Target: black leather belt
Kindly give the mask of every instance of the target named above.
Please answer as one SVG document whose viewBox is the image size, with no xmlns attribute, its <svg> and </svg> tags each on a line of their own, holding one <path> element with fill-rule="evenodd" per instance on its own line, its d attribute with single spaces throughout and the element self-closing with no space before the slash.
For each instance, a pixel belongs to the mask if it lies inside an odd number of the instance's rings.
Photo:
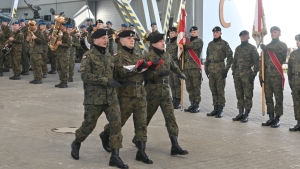
<svg viewBox="0 0 300 169">
<path fill-rule="evenodd" d="M 161 80 L 152 81 L 148 81 L 149 84 L 169 84 L 168 79 L 159 79 Z"/>
<path fill-rule="evenodd" d="M 208 60 L 209 63 L 219 63 L 224 62 L 224 60 Z"/>
<path fill-rule="evenodd" d="M 251 69 L 251 66 L 238 66 L 238 69 Z"/>
<path fill-rule="evenodd" d="M 138 81 L 134 82 L 128 81 L 119 81 L 119 83 L 123 86 L 138 86 L 142 85 L 143 81 Z"/>
<path fill-rule="evenodd" d="M 293 76 L 300 77 L 300 73 L 292 73 Z"/>
</svg>

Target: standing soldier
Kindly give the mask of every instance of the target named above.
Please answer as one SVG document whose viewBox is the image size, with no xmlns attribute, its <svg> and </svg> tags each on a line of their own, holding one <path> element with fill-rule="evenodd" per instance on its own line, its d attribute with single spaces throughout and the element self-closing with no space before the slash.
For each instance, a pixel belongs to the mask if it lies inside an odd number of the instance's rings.
<svg viewBox="0 0 300 169">
<path fill-rule="evenodd" d="M 42 70 L 41 66 L 42 62 L 43 44 L 44 44 L 45 38 L 41 31 L 39 30 L 38 29 L 35 21 L 31 20 L 30 22 L 29 20 L 29 24 L 34 25 L 29 27 L 32 30 L 28 30 L 28 34 L 26 38 L 26 39 L 28 42 L 30 47 L 29 48 L 30 60 L 32 69 L 34 76 L 34 80 L 33 80 L 28 83 L 38 84 L 42 84 Z"/>
<path fill-rule="evenodd" d="M 8 25 L 9 20 L 5 18 L 3 20 L 2 18 L 2 23 L 1 28 L 2 32 L 0 36 L 1 36 L 0 39 L 0 43 L 2 44 L 8 40 L 12 33 Z M 1 55 L 2 55 L 3 62 L 2 64 L 0 60 L 0 64 L 1 69 L 0 67 L 0 73 L 2 72 L 9 72 L 10 66 L 10 54 L 8 54 L 4 55 L 1 51 L 0 54 Z M 3 68 L 3 71 L 2 70 Z"/>
<path fill-rule="evenodd" d="M 152 49 L 151 40 L 153 36 L 160 33 L 157 29 L 157 25 L 156 22 L 152 22 L 151 24 L 152 32 L 149 30 L 147 30 L 147 32 L 145 36 L 145 39 L 148 41 L 150 41 L 149 49 L 149 53 Z"/>
<path fill-rule="evenodd" d="M 43 47 L 42 60 L 42 68 L 43 78 L 47 78 L 48 68 L 47 69 L 48 55 L 48 47 L 49 49 L 48 45 L 49 39 L 48 37 L 49 33 L 47 29 L 46 28 L 46 22 L 40 22 L 39 24 L 40 30 L 43 34 L 45 38 L 45 39 L 42 49 Z"/>
<path fill-rule="evenodd" d="M 87 24 L 87 29 L 88 33 L 91 33 L 93 30 L 93 25 L 92 27 L 93 23 L 93 19 L 89 18 L 86 20 Z"/>
<path fill-rule="evenodd" d="M 175 109 L 179 109 L 181 108 L 180 103 L 181 87 L 181 83 L 179 78 L 176 73 L 171 73 L 169 77 L 171 90 L 173 99 L 173 108 Z M 178 59 L 178 55 L 177 36 L 177 29 L 176 27 L 172 27 L 169 29 L 170 33 L 170 40 L 167 42 L 166 47 L 166 52 L 168 52 L 174 61 L 175 61 L 176 65 L 180 67 L 180 60 Z"/>
<path fill-rule="evenodd" d="M 50 47 L 48 47 L 48 54 L 51 67 L 51 70 L 47 73 L 50 74 L 55 74 L 57 73 L 56 69 L 57 71 L 56 66 L 56 56 L 52 50 L 51 51 Z M 49 41 L 50 39 L 50 38 L 54 29 L 55 25 L 55 22 L 51 22 L 50 27 L 49 35 L 46 37 L 44 38 L 48 38 Z"/>
<path fill-rule="evenodd" d="M 10 43 L 12 46 L 12 48 L 10 52 L 11 54 L 11 58 L 10 56 L 11 61 L 10 61 L 14 75 L 8 79 L 15 80 L 20 80 L 20 72 L 21 74 L 20 67 L 21 55 L 22 49 L 22 45 L 24 41 L 24 37 L 23 33 L 19 30 L 19 22 L 14 22 L 13 25 L 13 36 L 9 38 L 9 44 L 8 42 L 5 46 L 7 47 Z"/>
<path fill-rule="evenodd" d="M 118 34 L 116 34 L 115 44 L 116 42 L 118 44 L 117 49 L 118 50 L 120 50 L 122 47 L 121 42 L 120 44 L 118 35 L 120 33 L 123 31 L 127 30 L 128 26 L 128 25 L 124 23 L 125 24 L 121 24 L 121 29 L 118 33 Z"/>
<path fill-rule="evenodd" d="M 237 100 L 237 109 L 239 109 L 239 113 L 236 117 L 231 120 L 235 121 L 248 122 L 248 116 L 251 110 L 252 106 L 253 90 L 254 84 L 254 80 L 256 75 L 259 70 L 259 55 L 255 46 L 251 45 L 248 41 L 250 37 L 248 31 L 244 30 L 245 31 L 240 32 L 239 37 L 240 35 L 241 44 L 236 48 L 233 61 L 232 70 L 233 77 L 235 86 Z M 251 69 L 253 66 L 253 70 Z"/>
<path fill-rule="evenodd" d="M 178 139 L 177 141 L 178 133 L 178 128 L 175 117 L 170 92 L 168 76 L 170 75 L 171 71 L 177 74 L 179 78 L 185 79 L 185 75 L 181 72 L 179 68 L 168 53 L 164 52 L 165 48 L 164 34 L 157 34 L 152 37 L 150 42 L 152 46 L 153 50 L 150 51 L 146 57 L 147 61 L 161 60 L 164 62 L 160 66 L 152 71 L 145 71 L 146 76 L 145 79 L 149 82 L 146 86 L 146 90 L 147 94 L 146 98 L 147 100 L 147 126 L 148 126 L 153 116 L 156 112 L 159 106 L 160 107 L 164 116 L 167 129 L 172 144 L 171 151 L 171 155 L 184 155 L 188 154 L 188 150 L 183 150 L 178 144 Z M 132 141 L 135 142 L 135 139 Z"/>
<path fill-rule="evenodd" d="M 134 124 L 136 137 L 136 141 L 138 146 L 138 150 L 136 156 L 136 160 L 141 161 L 148 164 L 152 164 L 153 162 L 147 155 L 145 152 L 147 137 L 147 110 L 146 91 L 143 84 L 144 78 L 144 74 L 141 72 L 143 68 L 147 66 L 147 63 L 142 59 L 144 59 L 143 55 L 134 52 L 134 44 L 135 32 L 130 30 L 126 30 L 119 34 L 120 42 L 122 45 L 122 49 L 117 52 L 117 56 L 115 56 L 115 61 L 114 63 L 116 67 L 114 72 L 115 78 L 122 86 L 119 88 L 117 93 L 119 101 L 121 113 L 121 126 L 124 126 L 129 117 L 133 114 Z M 110 129 L 109 125 L 105 125 L 105 131 L 100 134 L 104 149 L 109 152 L 111 151 L 109 145 L 109 137 Z M 123 68 L 123 66 L 136 65 L 140 61 L 144 62 L 137 68 L 137 72 L 128 70 Z"/>
<path fill-rule="evenodd" d="M 74 32 L 73 27 L 74 26 L 70 24 L 69 26 L 68 24 L 68 32 L 70 33 L 72 46 L 70 50 L 69 65 L 69 75 L 68 82 L 73 82 L 74 70 L 75 64 L 76 52 L 76 48 L 80 46 L 78 37 L 74 34 L 77 32 Z"/>
<path fill-rule="evenodd" d="M 267 45 L 262 44 L 261 47 L 264 53 L 265 62 L 264 63 L 265 72 L 264 80 L 262 80 L 262 73 L 261 70 L 259 75 L 260 80 L 260 84 L 265 83 L 265 96 L 267 108 L 267 114 L 269 114 L 269 120 L 261 125 L 264 126 L 271 126 L 272 128 L 276 128 L 280 126 L 280 118 L 283 114 L 283 94 L 284 78 L 284 74 L 282 68 L 282 64 L 285 62 L 287 54 L 287 45 L 279 40 L 279 38 L 281 35 L 281 31 L 279 27 L 274 26 L 270 29 L 272 41 Z M 273 94 L 275 96 L 276 104 L 274 108 Z M 274 113 L 275 112 L 276 116 L 274 119 Z"/>
<path fill-rule="evenodd" d="M 109 45 L 108 43 L 109 48 L 109 52 L 112 56 L 114 53 L 114 43 L 113 39 L 114 41 L 113 37 L 115 33 L 115 31 L 116 30 L 112 29 L 112 22 L 110 21 L 108 21 L 106 22 L 108 35 L 109 41 Z"/>
<path fill-rule="evenodd" d="M 83 42 L 85 38 L 86 37 L 88 36 L 88 32 L 86 31 L 86 27 L 85 25 L 81 25 L 80 28 L 81 29 L 80 40 L 81 42 L 79 43 L 83 43 Z M 78 52 L 78 61 L 81 62 L 81 59 L 83 55 L 86 51 L 86 50 L 81 47 L 83 46 L 79 46 L 78 50 L 77 48 Z"/>
<path fill-rule="evenodd" d="M 28 26 L 26 24 L 24 19 L 20 19 L 19 22 L 21 29 L 22 32 L 24 36 L 23 40 L 24 39 L 22 46 L 22 50 L 21 59 L 22 70 L 21 75 L 29 75 L 29 69 L 30 65 L 29 60 L 29 50 L 28 41 L 27 43 L 26 38 L 28 34 Z"/>
<path fill-rule="evenodd" d="M 296 44 L 298 48 L 298 50 L 293 51 L 290 55 L 290 57 L 288 61 L 288 78 L 290 87 L 292 91 L 292 94 L 294 106 L 294 110 L 295 120 L 297 120 L 297 124 L 292 128 L 289 129 L 289 131 L 300 131 L 300 34 L 299 34 L 295 36 Z"/>
<path fill-rule="evenodd" d="M 191 107 L 190 105 L 189 108 L 185 109 L 186 112 L 196 113 L 201 111 L 200 110 L 199 104 L 201 101 L 201 92 L 202 76 L 201 63 L 200 58 L 203 46 L 203 41 L 197 36 L 199 35 L 198 28 L 194 26 L 190 28 L 190 43 L 187 43 L 184 47 L 185 51 L 184 60 L 184 70 L 186 77 L 187 75 L 186 88 L 187 90 L 189 95 L 189 99 L 191 103 Z"/>
<path fill-rule="evenodd" d="M 60 29 L 63 33 L 62 39 L 61 40 L 56 42 L 57 45 L 59 45 L 56 51 L 55 50 L 56 57 L 56 61 L 57 69 L 59 76 L 60 83 L 55 85 L 55 87 L 63 88 L 67 88 L 68 86 L 69 65 L 69 61 L 71 44 L 71 38 L 69 34 L 66 29 L 67 28 L 67 24 L 66 23 L 62 23 L 60 27 Z"/>
<path fill-rule="evenodd" d="M 225 107 L 225 93 L 224 88 L 225 90 L 226 79 L 228 71 L 230 68 L 233 61 L 233 54 L 231 49 L 229 45 L 226 41 L 221 38 L 222 33 L 220 27 L 217 26 L 212 30 L 214 39 L 208 45 L 207 49 L 207 53 L 205 65 L 205 72 L 206 74 L 209 79 L 209 83 L 210 89 L 212 93 L 214 109 L 212 112 L 207 114 L 207 116 L 214 116 L 217 118 L 221 118 L 223 115 L 223 107 Z M 227 57 L 227 64 L 225 65 L 224 61 Z"/>
<path fill-rule="evenodd" d="M 116 81 L 113 78 L 114 65 L 113 58 L 106 50 L 106 46 L 108 42 L 107 30 L 103 29 L 99 29 L 91 36 L 94 40 L 94 47 L 90 50 L 86 52 L 82 59 L 81 68 L 80 66 L 82 80 L 83 80 L 85 93 L 84 98 L 84 107 L 85 109 L 84 120 L 81 127 L 75 132 L 76 139 L 73 141 L 71 146 L 72 148 L 71 154 L 74 159 L 79 160 L 79 151 L 81 144 L 95 128 L 98 119 L 102 113 L 104 111 L 109 122 L 110 129 L 109 138 L 109 145 L 112 149 L 111 150 L 111 155 L 109 163 L 110 166 L 116 166 L 120 168 L 128 169 L 128 165 L 123 163 L 123 162 L 119 156 L 119 149 L 122 148 L 122 139 L 123 137 L 121 133 L 121 117 L 119 105 L 117 97 L 116 88 L 122 86 Z"/>
</svg>

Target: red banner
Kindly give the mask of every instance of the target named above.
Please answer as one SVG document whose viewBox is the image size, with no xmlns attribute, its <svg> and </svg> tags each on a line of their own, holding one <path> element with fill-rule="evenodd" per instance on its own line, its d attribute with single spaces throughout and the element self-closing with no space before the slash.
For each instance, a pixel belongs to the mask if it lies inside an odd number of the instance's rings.
<svg viewBox="0 0 300 169">
<path fill-rule="evenodd" d="M 273 51 L 267 50 L 269 51 L 267 51 L 274 65 L 275 66 L 282 77 L 282 89 L 284 89 L 285 78 L 284 75 L 282 67 L 275 54 Z"/>
</svg>

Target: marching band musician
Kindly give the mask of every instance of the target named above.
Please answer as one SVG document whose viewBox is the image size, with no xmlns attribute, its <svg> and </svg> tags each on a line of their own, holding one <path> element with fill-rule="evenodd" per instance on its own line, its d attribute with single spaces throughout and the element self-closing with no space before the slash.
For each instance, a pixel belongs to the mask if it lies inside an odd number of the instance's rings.
<svg viewBox="0 0 300 169">
<path fill-rule="evenodd" d="M 93 43 L 94 45 L 93 41 L 92 37 L 91 37 L 93 33 L 97 30 L 97 24 L 93 24 L 92 26 L 93 28 L 92 32 L 88 34 L 87 38 L 88 42 L 90 45 L 90 49 L 93 48 Z"/>
<path fill-rule="evenodd" d="M 81 29 L 80 40 L 84 40 L 84 38 L 88 36 L 88 34 L 87 29 L 85 25 L 81 25 L 80 28 Z M 83 55 L 87 50 L 86 50 L 81 46 L 80 45 L 77 49 L 78 55 L 78 61 L 81 62 L 81 59 Z"/>
<path fill-rule="evenodd" d="M 0 31 L 0 45 L 1 50 L 3 48 L 2 44 L 7 41 L 9 37 L 10 37 L 12 32 L 11 31 L 9 28 L 8 24 L 9 20 L 7 18 L 3 18 L 5 19 L 2 19 L 2 23 Z M 3 76 L 3 72 L 9 72 L 10 65 L 9 60 L 9 55 L 11 54 L 4 55 L 1 51 L 0 54 L 0 76 Z M 3 67 L 4 65 L 4 69 Z"/>
<path fill-rule="evenodd" d="M 55 74 L 57 73 L 56 68 L 56 56 L 51 49 L 48 49 L 48 55 L 51 66 L 51 70 L 47 73 L 50 74 Z M 55 26 L 55 22 L 51 22 L 49 31 L 49 35 L 47 36 L 50 41 L 50 37 L 53 31 Z M 50 48 L 49 46 L 48 48 Z"/>
<path fill-rule="evenodd" d="M 114 53 L 114 47 L 113 36 L 115 32 L 114 28 L 113 30 L 112 27 L 112 23 L 111 21 L 107 21 L 106 23 L 107 27 L 107 31 L 109 40 L 108 46 L 109 50 L 109 52 L 112 56 Z"/>
<path fill-rule="evenodd" d="M 42 49 L 43 47 L 42 60 L 42 66 L 41 64 L 42 68 L 43 78 L 47 78 L 47 74 L 48 70 L 47 66 L 48 54 L 48 47 L 49 49 L 48 44 L 49 40 L 48 35 L 49 33 L 47 29 L 46 31 L 46 22 L 44 21 L 40 21 L 39 26 L 40 30 L 43 34 L 45 38 L 45 39 Z"/>
<path fill-rule="evenodd" d="M 69 75 L 68 82 L 73 82 L 74 70 L 75 64 L 76 52 L 76 48 L 80 46 L 80 43 L 78 37 L 74 34 L 77 32 L 74 32 L 73 25 L 71 24 L 69 25 L 68 26 L 67 31 L 70 33 L 72 45 L 70 52 L 69 63 Z"/>
</svg>

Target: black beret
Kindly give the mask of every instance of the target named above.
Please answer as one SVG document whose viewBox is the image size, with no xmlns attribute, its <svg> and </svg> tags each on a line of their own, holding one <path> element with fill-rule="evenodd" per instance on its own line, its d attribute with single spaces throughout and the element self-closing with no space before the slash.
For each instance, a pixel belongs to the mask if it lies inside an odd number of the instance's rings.
<svg viewBox="0 0 300 169">
<path fill-rule="evenodd" d="M 104 22 L 100 19 L 99 18 L 96 22 L 96 24 L 101 23 L 102 23 Z"/>
<path fill-rule="evenodd" d="M 249 35 L 249 32 L 246 30 L 242 30 L 244 31 L 240 32 L 239 36 L 248 35 Z"/>
<path fill-rule="evenodd" d="M 175 27 L 171 27 L 169 30 L 170 32 L 173 31 L 177 32 L 177 28 Z"/>
<path fill-rule="evenodd" d="M 299 34 L 295 36 L 295 40 L 300 40 L 300 34 Z"/>
<path fill-rule="evenodd" d="M 150 43 L 155 43 L 165 38 L 164 37 L 165 34 L 157 34 L 155 35 L 151 38 Z"/>
<path fill-rule="evenodd" d="M 274 26 L 270 28 L 270 32 L 274 31 L 275 30 L 281 32 L 280 28 L 276 26 Z"/>
<path fill-rule="evenodd" d="M 107 30 L 105 29 L 99 29 L 97 30 L 93 33 L 91 37 L 94 39 L 102 37 L 102 36 L 107 35 Z"/>
<path fill-rule="evenodd" d="M 198 30 L 198 27 L 194 26 L 193 25 L 190 29 L 190 33 L 192 31 Z"/>
<path fill-rule="evenodd" d="M 119 37 L 134 37 L 135 36 L 135 32 L 130 30 L 125 30 L 118 34 Z"/>
<path fill-rule="evenodd" d="M 212 31 L 212 32 L 221 31 L 221 28 L 218 26 L 217 26 L 213 28 Z"/>
</svg>

